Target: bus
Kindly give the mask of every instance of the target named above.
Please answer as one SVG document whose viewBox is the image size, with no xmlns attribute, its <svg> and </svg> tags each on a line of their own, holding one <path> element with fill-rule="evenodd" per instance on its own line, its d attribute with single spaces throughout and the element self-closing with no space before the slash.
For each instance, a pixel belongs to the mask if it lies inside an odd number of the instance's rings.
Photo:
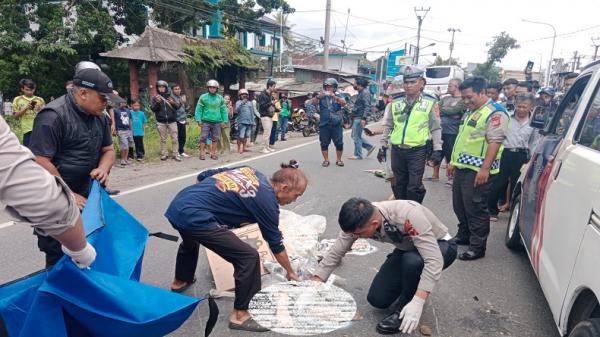
<svg viewBox="0 0 600 337">
<path fill-rule="evenodd" d="M 463 69 L 458 66 L 454 65 L 450 65 L 448 66 L 435 66 L 427 67 L 425 75 L 426 83 L 425 89 L 436 93 L 440 95 L 446 94 L 449 82 L 453 79 L 457 79 L 464 80 L 464 73 Z"/>
</svg>

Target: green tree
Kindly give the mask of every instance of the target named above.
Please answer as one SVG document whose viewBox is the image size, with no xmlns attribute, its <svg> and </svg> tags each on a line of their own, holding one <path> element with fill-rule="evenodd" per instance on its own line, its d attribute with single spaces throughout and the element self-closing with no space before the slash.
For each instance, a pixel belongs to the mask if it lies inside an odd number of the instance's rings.
<svg viewBox="0 0 600 337">
<path fill-rule="evenodd" d="M 488 57 L 486 62 L 478 65 L 474 72 L 475 75 L 482 76 L 491 82 L 496 82 L 501 79 L 500 68 L 496 66 L 496 63 L 501 61 L 508 53 L 512 49 L 518 49 L 520 47 L 515 39 L 505 32 L 501 32 L 500 35 L 494 36 L 491 42 L 485 43 L 488 48 Z"/>
<path fill-rule="evenodd" d="M 455 58 L 449 59 L 445 59 L 445 60 L 439 55 L 437 55 L 435 60 L 433 64 L 432 63 L 433 66 L 446 65 L 455 65 L 460 66 L 459 60 Z"/>
</svg>

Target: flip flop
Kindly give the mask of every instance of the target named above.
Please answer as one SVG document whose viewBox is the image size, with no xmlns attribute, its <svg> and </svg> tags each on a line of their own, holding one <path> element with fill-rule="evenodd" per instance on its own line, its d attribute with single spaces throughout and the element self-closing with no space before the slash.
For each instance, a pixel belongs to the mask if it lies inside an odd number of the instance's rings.
<svg viewBox="0 0 600 337">
<path fill-rule="evenodd" d="M 233 330 L 238 330 L 254 332 L 266 332 L 270 330 L 262 326 L 250 317 L 247 320 L 240 324 L 229 322 L 229 328 Z"/>
<path fill-rule="evenodd" d="M 201 160 L 205 160 L 206 159 L 205 155 L 200 155 L 199 158 Z"/>
<path fill-rule="evenodd" d="M 326 160 L 322 162 L 322 166 L 324 167 L 328 167 L 330 164 L 331 163 L 327 160 Z"/>
<path fill-rule="evenodd" d="M 336 161 L 336 165 L 340 167 L 344 167 L 344 162 L 342 161 Z"/>
<path fill-rule="evenodd" d="M 218 160 L 218 156 L 216 155 L 211 155 L 210 158 L 214 160 Z"/>
<path fill-rule="evenodd" d="M 181 293 L 183 292 L 192 286 L 196 281 L 196 279 L 195 279 L 191 282 L 186 282 L 182 287 L 178 288 L 170 288 L 171 291 L 177 293 Z"/>
</svg>

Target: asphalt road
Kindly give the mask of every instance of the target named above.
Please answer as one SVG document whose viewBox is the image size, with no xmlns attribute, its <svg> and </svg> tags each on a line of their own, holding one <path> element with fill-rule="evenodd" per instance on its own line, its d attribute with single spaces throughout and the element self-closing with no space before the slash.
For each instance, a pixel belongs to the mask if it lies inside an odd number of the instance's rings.
<svg viewBox="0 0 600 337">
<path fill-rule="evenodd" d="M 525 254 L 511 252 L 502 244 L 506 221 L 506 215 L 497 223 L 493 223 L 486 258 L 477 261 L 463 262 L 458 260 L 444 272 L 425 309 L 421 322 L 433 328 L 433 336 L 457 337 L 470 336 L 559 336 L 547 304 Z M 341 168 L 334 165 L 322 169 L 318 144 L 314 140 L 304 146 L 248 160 L 248 164 L 268 174 L 277 169 L 279 163 L 293 158 L 298 160 L 311 181 L 304 196 L 286 208 L 302 215 L 319 214 L 327 218 L 326 238 L 335 238 L 338 232 L 337 215 L 340 205 L 351 196 L 361 196 L 374 200 L 387 199 L 391 192 L 388 183 L 362 170 L 382 168 L 373 157 L 359 162 L 346 160 L 346 167 Z M 327 334 L 327 336 L 366 336 L 377 335 L 374 329 L 376 323 L 388 313 L 370 307 L 366 300 L 366 294 L 373 276 L 393 247 L 374 243 L 380 250 L 368 256 L 348 256 L 335 273 L 347 280 L 344 289 L 353 295 L 363 319 L 352 323 L 346 328 Z M 193 182 L 195 178 L 190 177 L 118 196 L 117 200 L 150 230 L 176 234 L 162 214 L 173 197 L 179 190 Z M 0 228 L 0 283 L 25 275 L 42 267 L 44 258 L 38 251 L 30 229 L 22 226 Z M 167 289 L 173 277 L 177 243 L 151 238 L 146 250 L 142 278 L 143 282 Z M 424 203 L 446 223 L 452 234 L 456 232 L 456 218 L 452 210 L 450 188 L 445 187 L 443 177 L 441 182 L 426 183 L 427 193 Z M 183 326 L 169 336 L 197 336 L 203 334 L 208 307 L 203 303 Z M 204 296 L 211 288 L 211 276 L 203 251 L 197 270 L 198 283 L 188 293 L 193 296 Z M 253 334 L 232 331 L 227 328 L 227 314 L 233 305 L 231 299 L 219 299 L 218 303 L 222 313 L 212 336 L 248 336 Z M 348 133 L 345 138 L 346 152 L 350 154 L 353 146 Z M 275 333 L 266 333 L 262 336 L 279 336 Z M 412 336 L 421 336 L 417 331 Z"/>
</svg>

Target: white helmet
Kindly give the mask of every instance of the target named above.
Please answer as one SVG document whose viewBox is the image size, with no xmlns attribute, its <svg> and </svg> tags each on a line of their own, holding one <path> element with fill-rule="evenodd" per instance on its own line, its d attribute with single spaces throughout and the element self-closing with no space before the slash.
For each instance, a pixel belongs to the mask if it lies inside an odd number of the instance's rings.
<svg viewBox="0 0 600 337">
<path fill-rule="evenodd" d="M 219 88 L 219 84 L 216 80 L 212 79 L 207 82 L 206 86 L 210 88 L 210 87 L 214 87 L 218 89 Z"/>
<path fill-rule="evenodd" d="M 75 73 L 77 73 L 82 70 L 85 69 L 95 69 L 99 71 L 101 71 L 101 69 L 98 65 L 93 62 L 89 61 L 80 61 L 75 67 Z"/>
<path fill-rule="evenodd" d="M 249 95 L 249 93 L 247 89 L 242 88 L 242 89 L 239 90 L 238 94 L 239 96 L 244 95 Z"/>
</svg>

